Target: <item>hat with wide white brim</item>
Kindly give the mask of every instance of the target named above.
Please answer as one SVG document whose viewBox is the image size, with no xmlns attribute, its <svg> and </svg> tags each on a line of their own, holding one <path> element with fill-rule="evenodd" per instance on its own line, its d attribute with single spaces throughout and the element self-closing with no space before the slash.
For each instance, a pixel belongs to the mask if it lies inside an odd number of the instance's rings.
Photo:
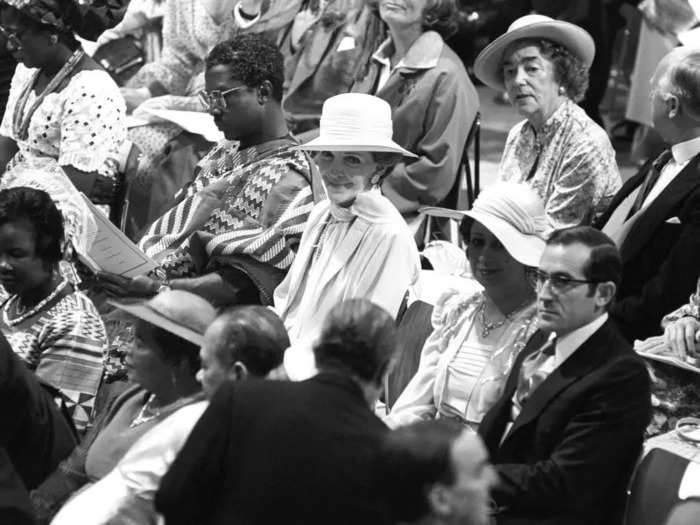
<svg viewBox="0 0 700 525">
<path fill-rule="evenodd" d="M 393 130 L 390 105 L 382 99 L 371 95 L 356 93 L 345 93 L 328 98 L 323 105 L 320 123 L 320 132 L 318 137 L 297 147 L 301 149 L 311 151 L 346 151 L 395 153 L 411 158 L 417 158 L 415 154 L 405 149 L 392 140 Z"/>
<path fill-rule="evenodd" d="M 544 235 L 547 225 L 543 202 L 537 194 L 526 184 L 509 182 L 498 182 L 482 190 L 470 210 L 455 210 L 441 209 L 438 213 L 434 208 L 431 213 L 458 220 L 466 216 L 478 222 L 493 234 L 515 260 L 526 266 L 537 267 L 545 247 Z"/>
<path fill-rule="evenodd" d="M 108 301 L 115 307 L 135 317 L 180 337 L 196 345 L 201 346 L 203 342 L 203 335 L 207 328 L 215 319 L 217 315 L 216 309 L 202 297 L 183 290 L 167 290 L 146 301 L 131 303 Z"/>
<path fill-rule="evenodd" d="M 568 22 L 556 20 L 543 15 L 531 14 L 519 18 L 512 23 L 506 33 L 496 39 L 480 52 L 475 61 L 474 66 L 475 75 L 485 84 L 494 89 L 501 91 L 505 90 L 503 79 L 502 68 L 505 52 L 510 45 L 518 40 L 537 39 L 546 39 L 561 45 L 581 60 L 586 68 L 590 68 L 595 55 L 595 44 L 593 39 L 587 31 L 576 25 Z"/>
</svg>

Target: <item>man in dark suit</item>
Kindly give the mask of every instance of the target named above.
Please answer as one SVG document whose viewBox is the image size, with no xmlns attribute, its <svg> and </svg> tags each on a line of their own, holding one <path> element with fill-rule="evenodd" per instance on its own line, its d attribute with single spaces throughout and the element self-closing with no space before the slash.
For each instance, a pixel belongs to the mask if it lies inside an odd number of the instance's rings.
<svg viewBox="0 0 700 525">
<path fill-rule="evenodd" d="M 549 239 L 537 272 L 538 318 L 540 327 L 517 357 L 502 396 L 484 418 L 479 429 L 501 480 L 493 494 L 498 509 L 497 524 L 608 525 L 621 509 L 626 485 L 641 448 L 644 430 L 650 417 L 650 384 L 644 364 L 609 320 L 606 311 L 620 279 L 621 261 L 613 242 L 605 235 L 589 226 L 557 230 Z"/>
<path fill-rule="evenodd" d="M 700 51 L 680 48 L 668 54 L 659 64 L 652 80 L 651 104 L 654 127 L 671 147 L 658 158 L 649 162 L 624 184 L 596 225 L 615 240 L 623 260 L 623 279 L 617 291 L 616 301 L 609 313 L 628 340 L 643 339 L 661 333 L 660 322 L 663 316 L 685 303 L 700 275 L 700 266 L 696 263 L 700 256 L 700 88 Z"/>
<path fill-rule="evenodd" d="M 252 524 L 387 524 L 387 506 L 382 500 L 384 492 L 378 482 L 376 463 L 387 428 L 372 411 L 395 351 L 396 339 L 393 319 L 382 309 L 365 300 L 355 299 L 339 304 L 327 317 L 314 351 L 319 375 L 302 382 L 262 381 L 251 380 L 224 384 L 217 392 L 161 483 L 155 502 L 157 510 L 165 516 L 168 525 Z"/>
</svg>

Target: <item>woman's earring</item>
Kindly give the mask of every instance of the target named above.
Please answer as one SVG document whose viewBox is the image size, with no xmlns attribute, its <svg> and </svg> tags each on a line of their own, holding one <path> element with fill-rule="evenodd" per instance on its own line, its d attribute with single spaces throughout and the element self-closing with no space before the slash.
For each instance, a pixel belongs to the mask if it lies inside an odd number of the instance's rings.
<svg viewBox="0 0 700 525">
<path fill-rule="evenodd" d="M 58 42 L 58 35 L 56 34 L 51 34 L 49 37 L 49 41 L 50 45 L 55 46 Z"/>
<path fill-rule="evenodd" d="M 565 90 L 564 86 L 559 86 L 558 91 L 559 95 L 562 96 L 566 94 L 566 88 Z"/>
</svg>

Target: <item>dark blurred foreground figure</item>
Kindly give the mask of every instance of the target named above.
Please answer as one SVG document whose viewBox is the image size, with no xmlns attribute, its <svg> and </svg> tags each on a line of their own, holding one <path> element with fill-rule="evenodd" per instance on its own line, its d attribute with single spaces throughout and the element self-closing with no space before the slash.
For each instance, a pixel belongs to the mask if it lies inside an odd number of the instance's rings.
<svg viewBox="0 0 700 525">
<path fill-rule="evenodd" d="M 224 384 L 218 391 L 162 482 L 156 497 L 156 509 L 164 515 L 167 525 L 202 524 L 310 524 L 373 524 L 388 523 L 383 498 L 384 490 L 377 482 L 376 461 L 387 428 L 372 411 L 393 358 L 396 342 L 394 321 L 387 312 L 365 300 L 354 299 L 340 304 L 329 313 L 314 351 L 319 374 L 302 382 L 250 381 Z"/>
<path fill-rule="evenodd" d="M 554 232 L 549 239 L 537 271 L 538 311 L 539 331 L 534 334 L 516 360 L 502 396 L 482 420 L 479 431 L 489 450 L 500 479 L 494 493 L 498 525 L 606 525 L 618 523 L 628 481 L 641 450 L 644 430 L 650 418 L 650 380 L 644 364 L 608 318 L 607 309 L 614 296 L 621 274 L 620 256 L 611 239 L 591 227 L 575 227 Z"/>
<path fill-rule="evenodd" d="M 2 421 L 0 428 L 0 523 L 17 525 L 27 523 L 33 523 L 27 491 L 37 486 L 76 445 L 77 440 L 69 420 L 57 409 L 52 397 L 39 382 L 35 376 L 14 353 L 4 336 L 0 335 L 0 414 Z"/>
<path fill-rule="evenodd" d="M 381 475 L 392 506 L 393 517 L 400 522 L 406 522 L 424 525 L 486 525 L 490 523 L 490 491 L 497 479 L 496 473 L 488 461 L 487 452 L 479 437 L 455 422 L 447 420 L 420 421 L 387 434 L 380 462 Z"/>
</svg>

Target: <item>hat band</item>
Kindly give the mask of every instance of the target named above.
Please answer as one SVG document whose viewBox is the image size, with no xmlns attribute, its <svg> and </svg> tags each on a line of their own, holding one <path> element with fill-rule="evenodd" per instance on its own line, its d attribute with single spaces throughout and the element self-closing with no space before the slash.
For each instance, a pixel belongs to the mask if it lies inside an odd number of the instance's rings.
<svg viewBox="0 0 700 525">
<path fill-rule="evenodd" d="M 325 138 L 335 138 L 344 141 L 352 140 L 357 141 L 363 141 L 371 139 L 377 142 L 385 142 L 392 139 L 393 131 L 391 122 L 377 121 L 373 122 L 354 120 L 339 121 L 337 118 L 329 118 L 325 119 L 322 117 L 320 123 L 320 135 Z"/>
</svg>

